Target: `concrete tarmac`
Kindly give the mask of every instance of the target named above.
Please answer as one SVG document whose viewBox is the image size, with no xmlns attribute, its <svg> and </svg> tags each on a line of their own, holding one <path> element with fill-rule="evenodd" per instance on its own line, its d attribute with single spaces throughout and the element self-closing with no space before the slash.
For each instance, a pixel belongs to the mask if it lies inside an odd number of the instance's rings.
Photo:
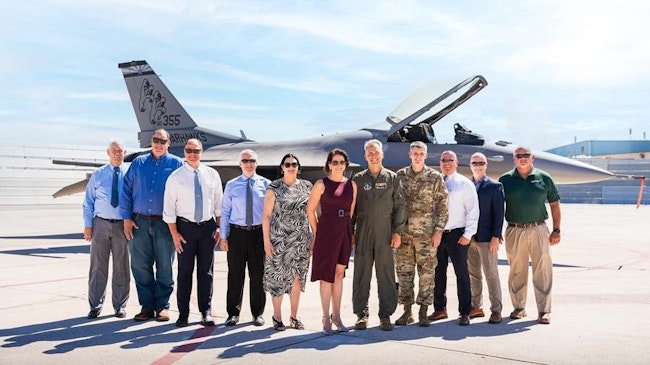
<svg viewBox="0 0 650 365">
<path fill-rule="evenodd" d="M 552 248 L 554 267 L 553 308 L 551 325 L 537 324 L 533 286 L 529 284 L 527 318 L 513 321 L 507 317 L 512 308 L 506 285 L 509 270 L 503 245 L 499 252 L 500 262 L 499 271 L 503 289 L 504 321 L 500 324 L 487 324 L 487 317 L 474 319 L 468 327 L 458 326 L 455 278 L 451 267 L 448 273 L 449 319 L 435 322 L 431 327 L 404 326 L 387 333 L 378 329 L 376 285 L 371 289 L 369 329 L 327 336 L 321 333 L 321 315 L 318 283 L 309 283 L 301 298 L 299 314 L 307 329 L 275 332 L 271 326 L 272 307 L 269 297 L 264 317 L 268 323 L 262 327 L 252 326 L 247 294 L 244 299 L 240 324 L 234 327 L 224 327 L 227 265 L 225 252 L 216 251 L 213 306 L 217 326 L 204 328 L 198 322 L 200 318 L 193 295 L 190 326 L 178 329 L 174 325 L 177 315 L 175 291 L 171 298 L 172 318 L 169 322 L 135 322 L 132 318 L 140 309 L 133 279 L 126 319 L 113 317 L 109 284 L 104 311 L 98 319 L 88 321 L 87 284 L 89 246 L 82 238 L 81 208 L 77 206 L 36 207 L 0 206 L 0 364 L 302 364 L 306 363 L 417 364 L 650 364 L 650 240 L 647 226 L 650 222 L 650 206 L 637 209 L 631 205 L 581 205 L 563 204 L 562 209 L 562 242 Z M 356 318 L 351 309 L 352 271 L 350 266 L 344 284 L 342 316 L 345 324 L 352 326 Z M 289 317 L 289 303 L 286 295 L 283 304 L 283 317 L 286 325 Z M 489 315 L 489 301 L 484 288 L 484 309 Z M 392 321 L 402 313 L 399 306 Z"/>
</svg>

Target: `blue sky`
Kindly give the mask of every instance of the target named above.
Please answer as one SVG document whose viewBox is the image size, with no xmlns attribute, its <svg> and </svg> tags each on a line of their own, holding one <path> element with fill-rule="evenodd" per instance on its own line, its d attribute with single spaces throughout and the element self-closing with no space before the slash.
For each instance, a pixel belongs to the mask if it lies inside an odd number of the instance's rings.
<svg viewBox="0 0 650 365">
<path fill-rule="evenodd" d="M 458 122 L 494 140 L 506 140 L 541 150 L 586 139 L 637 139 L 650 138 L 649 110 L 650 88 L 650 28 L 646 25 L 650 4 L 646 1 L 462 1 L 192 1 L 142 0 L 78 1 L 74 0 L 34 1 L 14 2 L 0 13 L 0 126 L 0 143 L 104 145 L 111 136 L 123 139 L 128 146 L 137 147 L 137 125 L 118 63 L 145 58 L 200 126 L 235 134 L 242 128 L 249 138 L 261 141 L 288 140 L 377 125 L 410 93 L 428 82 L 444 79 L 458 82 L 474 74 L 483 74 L 490 85 L 434 127 L 441 142 L 453 142 L 453 123 Z"/>
</svg>

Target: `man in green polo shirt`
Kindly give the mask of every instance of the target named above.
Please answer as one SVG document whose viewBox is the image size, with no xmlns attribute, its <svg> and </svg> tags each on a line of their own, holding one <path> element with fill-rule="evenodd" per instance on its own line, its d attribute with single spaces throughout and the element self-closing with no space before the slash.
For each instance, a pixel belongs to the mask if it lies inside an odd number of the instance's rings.
<svg viewBox="0 0 650 365">
<path fill-rule="evenodd" d="M 508 223 L 505 235 L 507 257 L 510 265 L 510 271 L 508 281 L 509 290 L 514 310 L 509 316 L 514 319 L 520 319 L 526 316 L 525 308 L 527 293 L 529 255 L 532 263 L 533 281 L 538 312 L 538 322 L 542 324 L 550 324 L 552 276 L 552 262 L 550 254 L 550 246 L 560 243 L 560 224 L 561 220 L 560 197 L 556 186 L 549 174 L 533 166 L 534 156 L 528 147 L 518 146 L 513 155 L 515 167 L 512 171 L 503 174 L 499 180 L 504 186 L 506 204 L 505 218 Z M 545 221 L 548 217 L 545 202 L 549 201 L 554 229 L 550 233 Z"/>
</svg>

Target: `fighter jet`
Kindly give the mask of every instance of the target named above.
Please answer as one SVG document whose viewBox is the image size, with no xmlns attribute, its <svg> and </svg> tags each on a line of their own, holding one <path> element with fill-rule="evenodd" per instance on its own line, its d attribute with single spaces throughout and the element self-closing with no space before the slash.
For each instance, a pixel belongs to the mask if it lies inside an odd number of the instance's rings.
<svg viewBox="0 0 650 365">
<path fill-rule="evenodd" d="M 156 129 L 165 128 L 170 134 L 171 143 L 169 152 L 183 157 L 183 145 L 189 138 L 197 138 L 203 143 L 204 151 L 201 161 L 218 170 L 224 182 L 241 174 L 239 166 L 239 153 L 244 149 L 251 149 L 258 153 L 258 173 L 271 179 L 277 178 L 278 166 L 285 153 L 292 153 L 298 157 L 301 163 L 301 177 L 313 181 L 324 176 L 322 171 L 328 152 L 334 148 L 344 149 L 350 157 L 349 175 L 366 167 L 363 146 L 367 140 L 378 139 L 384 143 L 384 166 L 393 170 L 409 165 L 408 151 L 411 141 L 421 141 L 428 144 L 427 166 L 438 167 L 441 153 L 445 150 L 453 150 L 459 158 L 459 172 L 470 176 L 469 162 L 472 154 L 479 151 L 485 154 L 490 163 L 489 174 L 495 178 L 513 168 L 512 155 L 516 146 L 504 141 L 493 142 L 458 123 L 454 125 L 454 143 L 439 143 L 434 132 L 433 125 L 487 86 L 487 80 L 481 75 L 472 76 L 449 88 L 440 89 L 439 83 L 431 83 L 413 92 L 388 115 L 382 125 L 319 137 L 281 142 L 258 142 L 248 139 L 242 130 L 238 136 L 212 130 L 198 126 L 145 60 L 120 63 L 118 66 L 123 75 L 140 128 L 138 135 L 141 148 L 150 148 L 151 136 Z M 549 172 L 557 183 L 564 184 L 583 183 L 604 180 L 616 176 L 609 172 L 585 163 L 549 153 L 535 151 L 535 166 Z M 83 190 L 86 182 L 82 181 L 59 190 L 54 196 L 68 195 Z M 79 160 L 73 162 L 54 161 L 58 163 L 81 165 Z M 142 152 L 126 156 L 127 163 Z M 91 166 L 97 165 L 90 162 L 82 165 Z"/>
</svg>

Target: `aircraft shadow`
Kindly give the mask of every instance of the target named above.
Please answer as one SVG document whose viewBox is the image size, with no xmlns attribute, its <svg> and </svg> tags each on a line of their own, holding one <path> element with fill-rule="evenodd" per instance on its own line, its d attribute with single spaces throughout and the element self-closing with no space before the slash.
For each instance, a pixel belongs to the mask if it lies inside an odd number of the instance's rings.
<svg viewBox="0 0 650 365">
<path fill-rule="evenodd" d="M 0 254 L 5 254 L 20 255 L 40 257 L 61 259 L 66 258 L 59 255 L 70 254 L 90 254 L 90 244 L 82 244 L 84 245 L 66 246 L 57 247 L 41 248 L 32 248 L 26 249 L 8 250 L 0 251 Z"/>
</svg>

